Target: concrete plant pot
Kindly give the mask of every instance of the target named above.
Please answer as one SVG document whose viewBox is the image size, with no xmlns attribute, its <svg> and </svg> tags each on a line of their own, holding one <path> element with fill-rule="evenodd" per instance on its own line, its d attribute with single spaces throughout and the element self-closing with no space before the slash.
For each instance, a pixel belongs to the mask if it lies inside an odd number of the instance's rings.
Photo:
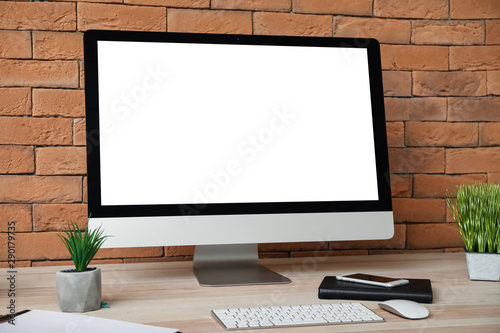
<svg viewBox="0 0 500 333">
<path fill-rule="evenodd" d="M 101 307 L 101 270 L 98 268 L 89 268 L 85 271 L 79 272 L 73 269 L 62 270 L 56 273 L 56 281 L 58 300 L 61 311 L 66 312 L 84 312 L 96 310 Z"/>
<path fill-rule="evenodd" d="M 486 253 L 466 252 L 466 257 L 470 280 L 476 280 L 499 281 L 500 279 L 500 254 L 496 253 Z"/>
</svg>

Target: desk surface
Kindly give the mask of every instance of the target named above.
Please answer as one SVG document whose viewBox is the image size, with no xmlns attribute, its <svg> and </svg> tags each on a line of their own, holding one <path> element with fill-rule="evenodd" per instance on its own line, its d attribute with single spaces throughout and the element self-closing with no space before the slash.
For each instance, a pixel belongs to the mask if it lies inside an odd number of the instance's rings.
<svg viewBox="0 0 500 333">
<path fill-rule="evenodd" d="M 461 253 L 427 254 L 374 255 L 366 256 L 300 258 L 262 260 L 266 266 L 292 279 L 293 283 L 284 285 L 221 287 L 200 287 L 192 273 L 192 262 L 124 264 L 101 265 L 103 284 L 103 301 L 109 302 L 110 308 L 86 313 L 95 316 L 180 329 L 183 333 L 194 332 L 226 332 L 211 316 L 210 309 L 280 305 L 314 304 L 342 301 L 336 300 L 318 300 L 317 289 L 324 276 L 358 272 L 404 278 L 431 278 L 433 286 L 434 303 L 426 305 L 430 311 L 430 316 L 423 320 L 412 321 L 401 318 L 380 309 L 375 301 L 361 302 L 386 319 L 385 323 L 334 325 L 335 332 L 377 331 L 472 332 L 475 328 L 485 332 L 500 332 L 500 282 L 469 281 L 466 265 L 465 255 Z M 56 292 L 55 274 L 61 267 L 17 268 L 16 293 L 17 310 L 32 309 L 59 311 Z M 303 332 L 304 328 L 246 330 L 243 332 Z M 307 332 L 332 332 L 332 325 L 308 327 Z M 0 304 L 8 304 L 7 292 L 2 292 Z M 2 276 L 7 272 L 3 268 Z"/>
</svg>

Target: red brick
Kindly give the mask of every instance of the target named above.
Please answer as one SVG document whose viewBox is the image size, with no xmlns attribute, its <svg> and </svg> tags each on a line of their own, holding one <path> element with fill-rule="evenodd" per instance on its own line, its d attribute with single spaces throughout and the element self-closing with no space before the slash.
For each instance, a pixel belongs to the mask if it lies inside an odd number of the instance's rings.
<svg viewBox="0 0 500 333">
<path fill-rule="evenodd" d="M 83 90 L 53 89 L 33 89 L 33 116 L 50 116 L 73 117 L 81 117 L 85 116 L 85 96 Z"/>
<path fill-rule="evenodd" d="M 369 253 L 371 255 L 375 255 L 400 254 L 412 254 L 433 253 L 442 253 L 446 251 L 446 249 L 421 249 L 419 250 L 370 250 Z"/>
<path fill-rule="evenodd" d="M 52 60 L 56 59 L 69 60 L 83 60 L 83 33 L 59 32 L 53 32 L 35 31 L 33 34 L 33 59 L 43 59 Z"/>
<path fill-rule="evenodd" d="M 82 182 L 81 177 L 73 176 L 54 176 L 50 177 L 36 176 L 6 175 L 0 175 L 0 202 L 11 203 L 73 203 L 82 201 Z"/>
<path fill-rule="evenodd" d="M 84 67 L 82 62 L 79 67 L 79 88 L 84 89 L 85 84 Z"/>
<path fill-rule="evenodd" d="M 259 252 L 259 258 L 264 259 L 283 258 L 288 258 L 293 257 L 293 254 L 299 253 L 301 254 L 306 253 L 310 253 L 310 251 L 305 251 L 303 252 Z M 186 258 L 184 257 L 166 257 L 169 258 L 175 258 L 173 259 L 182 258 Z"/>
<path fill-rule="evenodd" d="M 333 255 L 330 249 L 330 245 L 334 242 L 321 242 L 317 243 L 311 243 L 317 245 L 308 249 L 307 245 L 301 249 L 299 242 L 295 247 L 300 249 L 295 251 L 294 251 L 288 246 L 292 243 L 283 243 L 284 245 L 280 251 L 281 244 L 277 244 L 277 248 L 276 251 L 267 251 L 261 250 L 259 245 L 259 252 L 263 254 L 268 258 L 298 257 L 305 257 L 301 254 L 309 254 L 307 261 L 303 261 L 302 264 L 305 264 L 299 269 L 306 269 L 315 263 L 318 259 L 320 260 L 329 255 Z M 310 244 L 308 243 L 302 243 L 305 244 Z M 297 270 L 298 266 L 295 267 Z"/>
<path fill-rule="evenodd" d="M 448 48 L 441 46 L 427 46 L 405 45 L 391 45 L 381 44 L 382 69 L 399 70 L 448 70 Z"/>
<path fill-rule="evenodd" d="M 16 260 L 68 260 L 71 258 L 68 251 L 58 236 L 59 232 L 32 232 L 30 233 L 18 233 L 16 236 Z M 124 257 L 157 256 L 163 252 L 163 248 L 153 248 L 131 248 L 109 249 L 100 249 L 94 259 Z M 0 234 L 0 244 L 4 248 L 5 237 L 1 237 L 8 234 Z M 6 255 L 7 251 L 0 252 L 0 260 L 7 260 Z M 71 265 L 70 261 L 66 262 Z"/>
<path fill-rule="evenodd" d="M 438 224 L 420 224 L 408 225 L 407 236 L 407 249 L 420 249 L 443 248 L 463 248 L 463 242 L 458 229 L 456 225 L 452 223 L 442 223 Z"/>
<path fill-rule="evenodd" d="M 391 173 L 442 173 L 445 169 L 445 160 L 444 155 L 445 153 L 443 148 L 389 148 L 389 162 Z"/>
<path fill-rule="evenodd" d="M 253 33 L 259 35 L 288 35 L 311 36 L 332 36 L 332 16 L 316 15 L 309 15 L 285 13 L 278 13 L 258 12 L 253 14 Z"/>
<path fill-rule="evenodd" d="M 462 46 L 450 47 L 450 70 L 483 70 L 500 69 L 500 46 L 494 45 L 489 45 L 487 46 Z"/>
<path fill-rule="evenodd" d="M 43 87 L 53 87 L 78 88 L 78 63 L 75 61 L 49 61 L 27 60 L 6 60 L 0 60 L 0 86 L 20 86 Z"/>
<path fill-rule="evenodd" d="M 68 145 L 72 144 L 72 120 L 63 118 L 43 118 L 21 117 L 0 117 L 0 144 L 40 145 Z"/>
<path fill-rule="evenodd" d="M 31 58 L 31 36 L 30 32 L 26 31 L 0 31 L 0 58 Z"/>
<path fill-rule="evenodd" d="M 450 19 L 477 19 L 496 18 L 500 18 L 500 2 L 497 0 L 483 0 L 479 1 L 463 0 L 450 0 Z"/>
<path fill-rule="evenodd" d="M 252 17 L 250 12 L 236 11 L 195 10 L 179 9 L 168 9 L 167 28 L 169 32 L 184 32 L 207 33 L 218 33 L 241 34 L 252 34 Z"/>
<path fill-rule="evenodd" d="M 70 256 L 68 251 L 58 236 L 59 232 L 33 232 L 31 233 L 18 233 L 16 236 L 16 260 L 69 260 Z M 117 258 L 140 257 L 149 257 L 162 256 L 163 252 L 163 247 L 150 247 L 146 248 L 136 248 L 100 249 L 94 259 Z M 0 234 L 0 245 L 4 248 L 6 243 L 4 234 Z M 6 260 L 7 251 L 0 251 L 0 260 Z"/>
<path fill-rule="evenodd" d="M 41 267 L 62 266 L 68 266 L 74 268 L 74 264 L 72 260 L 46 260 L 44 261 L 33 261 L 31 267 Z M 92 260 L 89 265 L 89 267 L 104 265 L 111 264 L 122 264 L 124 260 L 118 259 L 110 259 L 108 260 Z"/>
<path fill-rule="evenodd" d="M 31 89 L 23 87 L 21 88 L 0 88 L 0 115 L 4 116 L 9 115 L 31 115 Z"/>
<path fill-rule="evenodd" d="M 375 38 L 381 43 L 404 44 L 408 44 L 410 40 L 411 25 L 410 21 L 391 19 L 370 18 L 354 17 L 335 17 L 334 22 L 334 36 L 339 37 Z"/>
<path fill-rule="evenodd" d="M 413 73 L 413 94 L 416 96 L 484 96 L 486 93 L 486 72 L 427 72 L 417 71 Z"/>
<path fill-rule="evenodd" d="M 490 95 L 500 95 L 500 71 L 488 71 L 487 74 L 487 94 Z"/>
<path fill-rule="evenodd" d="M 142 5 L 149 6 L 155 6 L 181 8 L 210 8 L 210 0 L 123 0 L 124 4 Z M 117 0 L 118 3 L 122 2 L 122 0 Z M 99 0 L 93 0 L 99 2 L 104 2 Z"/>
<path fill-rule="evenodd" d="M 97 253 L 95 257 L 96 259 L 117 258 L 130 258 L 153 257 L 162 257 L 164 254 L 163 247 L 146 247 L 142 248 L 140 247 L 138 248 L 101 248 Z"/>
<path fill-rule="evenodd" d="M 86 151 L 85 147 L 45 147 L 36 149 L 36 175 L 71 175 L 86 174 Z"/>
<path fill-rule="evenodd" d="M 391 121 L 424 120 L 429 121 L 445 121 L 447 116 L 447 102 L 446 98 L 432 97 L 426 97 L 424 98 L 385 98 L 386 120 Z"/>
<path fill-rule="evenodd" d="M 482 44 L 485 38 L 484 25 L 482 21 L 447 21 L 424 20 L 420 21 L 414 21 L 413 26 L 411 40 L 411 44 L 454 45 L 465 45 Z"/>
<path fill-rule="evenodd" d="M 500 173 L 489 173 L 487 174 L 488 178 L 488 182 L 489 184 L 500 183 Z"/>
<path fill-rule="evenodd" d="M 34 173 L 34 156 L 33 147 L 25 146 L 20 146 L 0 145 L 0 174 L 30 173 Z"/>
<path fill-rule="evenodd" d="M 166 31 L 166 9 L 159 7 L 131 6 L 108 4 L 101 4 L 79 3 L 77 12 L 78 18 L 78 31 L 84 31 L 92 29 L 121 30 L 156 31 Z"/>
<path fill-rule="evenodd" d="M 288 258 L 304 258 L 302 257 L 312 258 L 325 257 L 334 256 L 333 251 L 328 251 L 325 250 L 321 251 L 300 251 L 294 252 L 296 251 L 288 252 L 259 252 L 259 258 L 264 259 Z M 361 251 L 366 252 L 365 250 L 354 250 L 357 251 Z M 350 255 L 356 255 L 355 253 Z"/>
<path fill-rule="evenodd" d="M 307 257 L 309 257 L 309 263 L 313 262 L 318 258 L 323 258 L 333 254 L 328 249 L 329 242 L 322 242 L 321 245 L 316 248 L 312 249 L 306 249 L 295 251 L 291 251 L 284 245 L 283 250 L 269 251 L 261 250 L 261 245 L 265 244 L 259 244 L 259 254 L 260 258 L 286 258 L 295 256 L 298 257 L 302 257 L 301 254 L 306 253 L 311 254 Z M 278 243 L 277 246 L 279 248 L 281 244 Z M 300 269 L 298 265 L 294 268 Z M 284 244 L 289 244 L 288 242 Z"/>
<path fill-rule="evenodd" d="M 165 256 L 169 257 L 184 256 L 193 256 L 194 254 L 195 247 L 193 246 L 168 246 L 166 247 L 165 248 Z"/>
<path fill-rule="evenodd" d="M 34 216 L 33 219 L 33 231 L 61 231 L 67 227 L 69 223 L 73 223 L 74 222 L 78 224 L 81 229 L 86 229 L 87 225 L 87 204 L 35 204 L 33 211 Z"/>
<path fill-rule="evenodd" d="M 450 175 L 438 175 L 416 174 L 414 176 L 414 188 L 413 195 L 417 198 L 446 198 L 447 192 L 451 193 L 455 193 L 456 186 L 464 184 L 486 183 L 487 179 L 486 175 L 482 174 L 467 174 L 454 176 Z"/>
<path fill-rule="evenodd" d="M 387 143 L 389 147 L 404 147 L 404 126 L 403 122 L 388 122 L 386 123 L 387 135 Z"/>
<path fill-rule="evenodd" d="M 135 258 L 127 258 L 123 259 L 123 263 L 142 263 L 163 262 L 174 262 L 191 261 L 193 257 L 185 256 L 170 257 L 158 256 L 160 257 L 147 258 L 143 258 L 139 257 Z"/>
<path fill-rule="evenodd" d="M 394 224 L 394 235 L 391 239 L 385 240 L 380 240 L 344 241 L 340 241 L 332 242 L 332 249 L 337 250 L 364 249 L 404 249 L 406 244 L 406 225 L 398 224 Z"/>
<path fill-rule="evenodd" d="M 393 204 L 394 218 L 395 222 L 445 222 L 445 208 L 446 204 L 444 199 L 433 199 L 399 198 L 393 198 Z"/>
<path fill-rule="evenodd" d="M 479 146 L 500 146 L 500 123 L 479 123 Z"/>
<path fill-rule="evenodd" d="M 465 252 L 465 250 L 462 246 L 461 248 L 448 248 L 444 249 L 444 253 L 458 253 L 463 252 L 461 253 Z"/>
<path fill-rule="evenodd" d="M 374 16 L 387 17 L 410 18 L 444 19 L 448 19 L 448 0 L 402 0 L 398 1 L 390 0 L 374 0 Z"/>
<path fill-rule="evenodd" d="M 328 246 L 328 242 L 323 241 L 321 242 L 309 242 L 295 243 L 297 242 L 291 243 L 265 243 L 259 244 L 259 251 L 266 252 L 279 252 L 302 251 L 310 251 L 326 249 Z"/>
<path fill-rule="evenodd" d="M 86 144 L 86 130 L 85 119 L 80 118 L 78 119 L 74 119 L 73 122 L 73 134 L 74 132 L 73 139 L 73 145 L 78 146 L 82 146 Z"/>
<path fill-rule="evenodd" d="M 451 98 L 448 98 L 448 121 L 500 121 L 500 97 L 455 97 Z"/>
<path fill-rule="evenodd" d="M 410 102 L 410 120 L 442 121 L 446 120 L 447 114 L 447 98 L 431 97 L 426 97 L 424 98 L 412 98 Z"/>
<path fill-rule="evenodd" d="M 410 99 L 406 98 L 384 98 L 385 109 L 386 119 L 388 121 L 404 121 L 410 119 Z"/>
<path fill-rule="evenodd" d="M 82 189 L 83 195 L 83 201 L 84 203 L 88 203 L 88 194 L 87 177 L 84 177 L 83 180 L 83 191 Z"/>
<path fill-rule="evenodd" d="M 309 251 L 291 252 L 289 257 L 302 258 L 306 258 L 309 260 L 316 258 L 326 258 L 336 256 L 365 256 L 369 254 L 369 250 L 361 250 L 355 249 L 357 250 L 333 250 L 313 251 Z M 276 254 L 272 254 L 270 255 L 266 253 L 260 253 L 261 258 L 282 258 L 287 256 Z M 314 265 L 314 261 L 312 264 Z"/>
<path fill-rule="evenodd" d="M 477 146 L 478 142 L 478 125 L 474 123 L 459 123 L 437 122 L 407 122 L 405 130 L 405 141 L 407 146 L 436 147 L 436 146 L 453 147 L 468 147 Z"/>
<path fill-rule="evenodd" d="M 100 3 L 126 3 L 127 1 L 128 0 L 123 1 L 125 0 L 78 0 L 78 2 L 83 2 Z M 68 0 L 54 0 L 57 1 L 64 1 L 66 2 Z M 148 0 L 143 0 L 141 1 L 145 2 Z"/>
<path fill-rule="evenodd" d="M 500 20 L 486 20 L 486 44 L 500 44 Z"/>
<path fill-rule="evenodd" d="M 0 29 L 21 30 L 46 30 L 67 31 L 76 29 L 76 18 L 75 3 L 65 2 L 58 3 L 48 2 L 2 2 L 0 4 Z"/>
<path fill-rule="evenodd" d="M 30 261 L 18 261 L 16 260 L 15 264 L 16 268 L 23 267 L 32 267 Z M 0 268 L 10 268 L 10 264 L 6 261 L 4 262 L 0 262 Z"/>
<path fill-rule="evenodd" d="M 58 238 L 57 233 L 49 232 L 45 233 L 18 233 L 16 236 L 16 260 L 35 260 L 58 259 L 70 259 L 70 255 L 68 251 L 61 240 Z"/>
<path fill-rule="evenodd" d="M 0 248 L 5 249 L 7 248 L 8 244 L 8 234 L 6 233 L 0 233 Z M 8 259 L 8 253 L 7 251 L 3 251 L 1 252 L 0 253 L 0 261 L 7 261 Z"/>
<path fill-rule="evenodd" d="M 14 222 L 14 232 L 27 232 L 32 230 L 32 220 L 31 205 L 27 204 L 0 204 L 0 216 L 2 217 L 2 221 L 0 223 L 0 232 L 9 232 L 9 226 L 8 222 Z"/>
<path fill-rule="evenodd" d="M 298 13 L 325 14 L 350 15 L 363 16 L 372 16 L 372 0 L 362 0 L 340 1 L 318 0 L 293 0 L 293 12 Z"/>
<path fill-rule="evenodd" d="M 490 148 L 476 148 L 450 149 L 446 151 L 446 173 L 452 174 L 463 173 L 483 173 L 500 172 L 500 147 L 492 147 Z"/>
<path fill-rule="evenodd" d="M 412 73 L 408 71 L 382 71 L 383 77 L 384 96 L 390 96 L 407 97 L 411 96 L 412 84 Z"/>
<path fill-rule="evenodd" d="M 286 12 L 290 12 L 292 8 L 291 4 L 291 0 L 276 0 L 272 1 L 262 0 L 212 0 L 210 3 L 212 9 L 242 10 L 259 11 L 271 11 Z"/>
<path fill-rule="evenodd" d="M 393 197 L 411 197 L 412 193 L 412 189 L 413 177 L 410 175 L 405 175 L 391 174 L 390 178 L 391 184 L 391 192 Z"/>
</svg>

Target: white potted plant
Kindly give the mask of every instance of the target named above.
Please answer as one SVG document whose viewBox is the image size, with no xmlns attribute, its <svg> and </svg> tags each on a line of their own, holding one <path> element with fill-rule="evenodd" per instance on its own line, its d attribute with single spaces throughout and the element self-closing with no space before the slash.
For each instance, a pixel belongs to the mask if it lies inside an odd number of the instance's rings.
<svg viewBox="0 0 500 333">
<path fill-rule="evenodd" d="M 452 197 L 448 195 L 446 201 L 451 210 L 454 219 L 458 227 L 465 244 L 467 264 L 471 280 L 483 280 L 500 281 L 500 184 L 474 184 L 457 186 L 456 196 Z"/>
<path fill-rule="evenodd" d="M 89 233 L 88 228 L 82 232 L 76 223 L 71 223 L 64 231 L 64 235 L 58 235 L 65 245 L 68 250 L 75 265 L 75 269 L 68 269 L 62 270 L 56 273 L 56 280 L 58 300 L 60 309 L 64 312 L 85 312 L 99 309 L 101 306 L 101 270 L 98 268 L 89 268 L 88 265 L 104 242 L 108 236 L 103 236 L 103 230 L 98 228 Z"/>
</svg>

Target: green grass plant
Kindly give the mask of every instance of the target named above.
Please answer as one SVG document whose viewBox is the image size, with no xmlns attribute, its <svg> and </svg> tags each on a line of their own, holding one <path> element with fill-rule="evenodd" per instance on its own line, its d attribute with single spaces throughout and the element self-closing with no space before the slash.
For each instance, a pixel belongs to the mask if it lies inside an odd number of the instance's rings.
<svg viewBox="0 0 500 333">
<path fill-rule="evenodd" d="M 477 252 L 500 253 L 500 184 L 474 184 L 457 186 L 456 195 L 453 196 L 448 193 L 446 200 L 447 204 L 451 210 L 454 219 L 458 227 L 465 244 L 465 247 L 468 252 Z"/>
<path fill-rule="evenodd" d="M 103 236 L 103 231 L 100 227 L 93 230 L 89 233 L 88 228 L 83 231 L 80 228 L 74 221 L 64 230 L 64 234 L 60 234 L 58 235 L 70 253 L 70 254 L 75 265 L 76 271 L 85 271 L 87 267 L 108 236 Z"/>
</svg>

